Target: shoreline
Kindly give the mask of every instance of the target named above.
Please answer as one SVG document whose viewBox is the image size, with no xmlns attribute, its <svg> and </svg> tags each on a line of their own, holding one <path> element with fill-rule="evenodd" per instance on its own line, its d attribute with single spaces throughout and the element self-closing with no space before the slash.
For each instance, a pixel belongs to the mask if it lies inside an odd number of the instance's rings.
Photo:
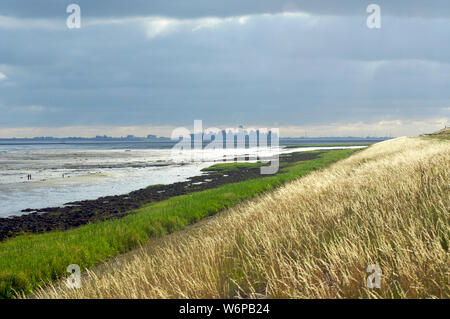
<svg viewBox="0 0 450 319">
<path fill-rule="evenodd" d="M 216 152 L 207 152 L 202 155 L 202 161 L 180 163 L 171 159 L 171 151 L 158 149 L 138 150 L 93 150 L 83 149 L 51 150 L 38 149 L 27 151 L 23 150 L 10 152 L 0 159 L 0 200 L 3 204 L 0 208 L 0 218 L 4 218 L 22 215 L 24 209 L 32 208 L 61 207 L 70 202 L 99 199 L 97 198 L 126 194 L 155 184 L 170 184 L 185 181 L 189 178 L 201 174 L 200 170 L 216 163 L 223 162 L 225 154 L 227 161 L 232 162 L 236 155 L 242 156 L 263 157 L 268 156 L 265 150 L 248 149 L 231 152 L 224 151 Z M 281 147 L 275 153 L 294 152 L 298 150 Z M 307 147 L 306 145 L 299 151 L 314 150 L 322 148 L 315 146 Z M 26 180 L 28 174 L 32 174 L 32 180 Z M 355 144 L 345 144 L 344 148 L 351 147 Z M 329 149 L 328 145 L 323 147 Z"/>
<path fill-rule="evenodd" d="M 214 188 L 224 185 L 261 177 L 274 175 L 260 175 L 260 167 L 238 167 L 234 169 L 222 171 L 208 171 L 204 174 L 191 177 L 186 181 L 163 185 L 153 185 L 124 194 L 102 197 L 92 200 L 85 200 L 66 203 L 61 207 L 50 207 L 35 209 L 30 208 L 22 210 L 23 215 L 0 218 L 0 241 L 10 238 L 23 233 L 43 233 L 51 231 L 58 231 L 72 229 L 89 223 L 114 219 L 125 217 L 137 209 L 147 204 L 158 202 L 177 196 Z M 323 152 L 310 153 L 306 152 L 295 152 L 286 154 L 280 154 L 280 164 L 304 161 L 315 159 Z M 279 170 L 275 175 L 280 174 Z"/>
</svg>

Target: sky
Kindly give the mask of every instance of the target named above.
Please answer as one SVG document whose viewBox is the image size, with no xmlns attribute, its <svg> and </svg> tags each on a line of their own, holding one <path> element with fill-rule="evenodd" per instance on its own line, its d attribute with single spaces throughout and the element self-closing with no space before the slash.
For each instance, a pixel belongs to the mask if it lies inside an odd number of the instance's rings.
<svg viewBox="0 0 450 319">
<path fill-rule="evenodd" d="M 281 136 L 403 136 L 432 132 L 449 125 L 450 99 L 450 2 L 446 0 L 424 1 L 299 0 L 295 1 L 255 0 L 154 0 L 150 1 L 78 0 L 1 0 L 0 5 L 0 137 L 127 135 L 145 136 L 149 133 L 168 136 L 175 127 L 192 128 L 194 120 L 202 120 L 204 127 L 234 128 L 240 125 L 257 128 L 280 128 Z M 81 28 L 68 29 L 66 7 L 73 2 L 81 7 Z M 381 29 L 367 28 L 367 5 L 377 3 L 381 9 Z"/>
</svg>

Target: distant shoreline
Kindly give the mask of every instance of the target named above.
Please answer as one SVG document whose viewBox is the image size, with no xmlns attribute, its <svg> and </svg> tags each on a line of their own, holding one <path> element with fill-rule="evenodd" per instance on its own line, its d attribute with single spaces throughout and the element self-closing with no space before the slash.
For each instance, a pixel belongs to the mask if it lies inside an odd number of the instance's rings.
<svg viewBox="0 0 450 319">
<path fill-rule="evenodd" d="M 177 141 L 164 137 L 152 139 L 140 138 L 134 138 L 130 139 L 124 138 L 110 138 L 106 139 L 88 138 L 56 138 L 51 137 L 47 138 L 0 138 L 0 146 L 3 145 L 7 146 L 14 145 L 72 145 L 87 145 L 110 144 L 131 143 L 142 144 L 149 143 L 175 145 Z M 297 144 L 302 144 L 310 146 L 310 144 L 334 144 L 339 143 L 343 144 L 362 143 L 374 143 L 390 139 L 393 137 L 318 137 L 312 138 L 300 137 L 296 138 L 292 137 L 280 137 L 279 142 L 281 146 L 285 146 Z M 204 144 L 210 142 L 209 140 L 204 140 Z"/>
</svg>

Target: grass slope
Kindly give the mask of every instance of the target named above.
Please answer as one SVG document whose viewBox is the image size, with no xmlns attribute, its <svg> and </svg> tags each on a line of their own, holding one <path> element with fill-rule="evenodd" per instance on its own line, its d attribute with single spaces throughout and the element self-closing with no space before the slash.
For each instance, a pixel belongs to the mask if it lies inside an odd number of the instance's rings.
<svg viewBox="0 0 450 319">
<path fill-rule="evenodd" d="M 450 298 L 449 272 L 450 208 L 450 142 L 426 138 L 399 138 L 374 145 L 325 169 L 311 173 L 250 201 L 238 205 L 184 232 L 163 237 L 125 255 L 119 265 L 92 270 L 80 289 L 49 288 L 40 292 L 39 297 L 50 298 L 256 298 L 262 297 L 275 298 Z M 370 264 L 377 264 L 381 270 L 381 289 L 370 289 L 366 284 L 368 274 L 366 270 Z"/>
<path fill-rule="evenodd" d="M 450 140 L 450 128 L 445 128 L 441 130 L 431 134 L 424 134 L 423 137 L 430 138 L 445 140 Z"/>
<path fill-rule="evenodd" d="M 368 146 L 373 144 L 376 142 L 369 142 L 367 143 L 343 143 L 323 144 L 296 144 L 285 146 L 286 149 L 294 148 L 311 147 L 337 147 L 360 146 Z"/>
<path fill-rule="evenodd" d="M 282 165 L 280 168 L 281 174 L 225 185 L 218 188 L 176 197 L 162 202 L 147 205 L 122 219 L 113 220 L 89 224 L 75 229 L 41 234 L 25 234 L 0 243 L 0 297 L 11 298 L 16 293 L 30 293 L 37 285 L 41 285 L 57 279 L 66 274 L 66 267 L 71 264 L 78 264 L 82 269 L 90 267 L 146 242 L 149 238 L 156 237 L 176 231 L 205 217 L 216 213 L 263 192 L 273 189 L 284 183 L 335 162 L 350 155 L 355 150 L 335 150 L 322 153 L 318 159 L 308 161 Z"/>
</svg>

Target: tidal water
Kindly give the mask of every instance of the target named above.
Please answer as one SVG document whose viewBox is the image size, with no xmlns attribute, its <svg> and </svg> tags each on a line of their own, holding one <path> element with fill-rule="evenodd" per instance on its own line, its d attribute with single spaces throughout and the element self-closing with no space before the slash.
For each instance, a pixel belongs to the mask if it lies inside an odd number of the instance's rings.
<svg viewBox="0 0 450 319">
<path fill-rule="evenodd" d="M 168 184 L 185 180 L 193 176 L 202 174 L 201 169 L 236 155 L 223 151 L 210 151 L 202 153 L 202 161 L 181 164 L 173 161 L 172 147 L 175 143 L 133 142 L 98 142 L 90 143 L 70 142 L 58 143 L 26 142 L 0 142 L 0 217 L 24 214 L 20 211 L 27 208 L 39 208 L 61 206 L 66 203 L 80 200 L 93 199 L 104 196 L 123 194 L 155 184 Z M 242 154 L 263 156 L 289 152 L 323 149 L 319 147 L 308 147 L 286 150 L 282 146 L 273 150 L 249 149 L 242 149 Z M 305 140 L 297 141 L 290 140 L 284 144 L 307 144 Z M 27 178 L 31 174 L 31 181 Z M 283 145 L 282 139 L 279 145 Z"/>
</svg>

